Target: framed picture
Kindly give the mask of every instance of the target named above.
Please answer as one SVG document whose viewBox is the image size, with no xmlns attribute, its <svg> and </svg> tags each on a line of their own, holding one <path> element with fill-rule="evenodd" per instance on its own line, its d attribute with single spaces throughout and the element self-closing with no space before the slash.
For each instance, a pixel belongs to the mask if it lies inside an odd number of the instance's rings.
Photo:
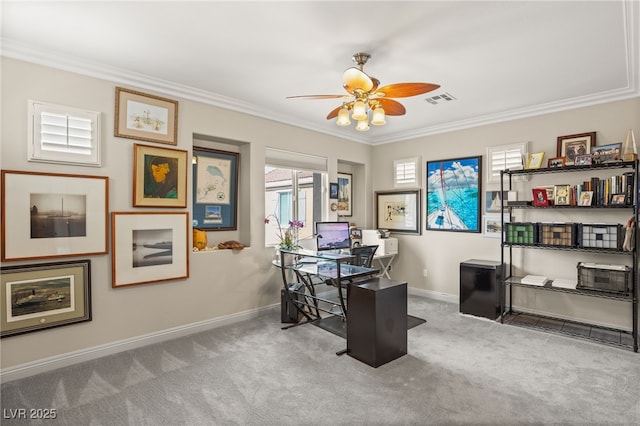
<svg viewBox="0 0 640 426">
<path fill-rule="evenodd" d="M 548 207 L 549 205 L 549 201 L 547 191 L 545 188 L 534 188 L 532 189 L 533 195 L 533 205 L 537 207 Z"/>
<path fill-rule="evenodd" d="M 116 86 L 115 107 L 115 136 L 125 138 L 173 145 L 177 145 L 178 113 L 178 102 L 173 100 L 122 88 Z"/>
<path fill-rule="evenodd" d="M 188 278 L 189 274 L 188 265 L 188 230 L 189 226 L 188 212 L 151 212 L 147 213 L 129 212 L 111 212 L 112 276 L 112 288 L 120 287 L 133 285 Z"/>
<path fill-rule="evenodd" d="M 94 255 L 107 253 L 108 177 L 3 170 L 1 175 L 2 185 L 2 220 L 1 231 L 2 261 L 13 261 L 31 259 Z"/>
<path fill-rule="evenodd" d="M 501 219 L 500 215 L 488 214 L 483 217 L 484 221 L 483 232 L 483 236 L 493 238 L 501 238 L 503 231 L 503 221 L 507 224 L 510 220 L 509 214 L 504 214 Z"/>
<path fill-rule="evenodd" d="M 338 183 L 330 183 L 329 186 L 329 199 L 338 199 L 338 191 L 339 193 L 338 187 Z"/>
<path fill-rule="evenodd" d="M 239 165 L 239 153 L 204 148 L 193 147 L 193 226 L 212 231 L 237 230 L 238 169 Z"/>
<path fill-rule="evenodd" d="M 593 191 L 583 191 L 580 195 L 580 197 L 578 203 L 579 206 L 591 206 L 593 197 Z"/>
<path fill-rule="evenodd" d="M 82 322 L 91 321 L 91 305 L 90 260 L 77 260 L 73 261 L 2 267 L 0 303 L 2 307 L 1 312 L 1 328 L 0 337 L 5 337 Z"/>
<path fill-rule="evenodd" d="M 566 157 L 565 165 L 574 165 L 576 155 L 590 154 L 592 146 L 595 146 L 596 140 L 596 132 L 588 132 L 590 133 L 574 134 L 575 135 L 559 136 L 557 139 L 557 157 Z"/>
<path fill-rule="evenodd" d="M 338 194 L 338 198 L 337 206 L 338 216 L 352 216 L 352 174 L 344 173 L 337 173 Z"/>
<path fill-rule="evenodd" d="M 598 164 L 603 163 L 621 161 L 621 155 L 622 143 L 616 143 L 600 146 L 594 146 L 591 151 L 593 164 L 594 163 Z"/>
<path fill-rule="evenodd" d="M 614 194 L 611 196 L 611 200 L 610 204 L 616 206 L 624 206 L 626 201 L 626 194 L 622 193 L 623 194 Z"/>
<path fill-rule="evenodd" d="M 502 194 L 498 191 L 485 191 L 485 212 L 500 212 L 504 201 L 505 208 L 508 201 L 517 201 L 517 191 L 503 191 Z"/>
<path fill-rule="evenodd" d="M 133 207 L 171 207 L 186 208 L 187 180 L 187 151 L 136 144 L 134 144 L 133 199 Z"/>
<path fill-rule="evenodd" d="M 592 165 L 592 155 L 590 154 L 584 154 L 582 155 L 578 155 L 575 157 L 574 164 L 576 166 L 583 166 Z"/>
<path fill-rule="evenodd" d="M 383 229 L 387 229 L 391 232 L 413 234 L 421 234 L 420 219 L 420 208 L 421 190 L 399 190 L 397 191 L 379 191 L 375 193 L 376 196 L 377 228 Z"/>
<path fill-rule="evenodd" d="M 541 168 L 545 154 L 545 152 L 539 152 L 537 153 L 529 154 L 527 164 L 527 169 L 537 169 Z"/>
<path fill-rule="evenodd" d="M 557 206 L 567 205 L 571 205 L 571 194 L 570 196 L 571 189 L 571 185 L 554 185 L 554 204 Z"/>
<path fill-rule="evenodd" d="M 426 229 L 431 230 L 461 232 L 481 232 L 480 214 L 481 206 L 481 181 L 482 156 L 471 157 L 427 162 L 426 173 L 427 185 L 426 208 L 427 212 Z"/>
<path fill-rule="evenodd" d="M 553 158 L 549 158 L 548 160 L 547 167 L 550 168 L 560 168 L 565 166 L 566 161 L 566 157 L 555 157 Z"/>
</svg>

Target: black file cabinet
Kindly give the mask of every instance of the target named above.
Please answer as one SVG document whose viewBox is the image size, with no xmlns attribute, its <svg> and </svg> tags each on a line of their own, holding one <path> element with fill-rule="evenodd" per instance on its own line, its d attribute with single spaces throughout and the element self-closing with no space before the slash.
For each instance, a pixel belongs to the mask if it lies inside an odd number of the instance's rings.
<svg viewBox="0 0 640 426">
<path fill-rule="evenodd" d="M 460 263 L 460 312 L 466 314 L 487 318 L 495 321 L 500 316 L 500 284 L 502 273 L 502 263 L 497 261 L 471 259 L 464 262 Z"/>
</svg>

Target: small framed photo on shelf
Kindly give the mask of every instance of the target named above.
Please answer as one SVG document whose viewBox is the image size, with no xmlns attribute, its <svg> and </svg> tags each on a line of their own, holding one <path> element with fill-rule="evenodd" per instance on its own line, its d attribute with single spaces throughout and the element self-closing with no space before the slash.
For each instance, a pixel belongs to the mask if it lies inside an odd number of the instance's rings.
<svg viewBox="0 0 640 426">
<path fill-rule="evenodd" d="M 621 160 L 621 155 L 622 143 L 616 143 L 605 145 L 592 147 L 592 151 L 593 163 L 597 164 L 604 163 L 615 162 Z"/>
<path fill-rule="evenodd" d="M 537 153 L 529 154 L 527 164 L 527 169 L 537 169 L 541 168 L 545 154 L 545 152 L 539 152 Z"/>
<path fill-rule="evenodd" d="M 590 132 L 586 133 L 561 136 L 557 137 L 557 157 L 566 157 L 565 165 L 574 165 L 576 156 L 591 153 L 591 148 L 596 144 L 596 132 Z"/>
<path fill-rule="evenodd" d="M 578 205 L 581 206 L 591 206 L 593 197 L 593 191 L 583 191 L 580 195 L 580 197 L 578 201 Z"/>
<path fill-rule="evenodd" d="M 545 188 L 534 188 L 532 189 L 533 195 L 533 205 L 537 207 L 548 207 L 549 205 L 549 201 L 547 191 Z"/>
<path fill-rule="evenodd" d="M 557 206 L 566 206 L 571 205 L 571 199 L 570 195 L 571 185 L 554 185 L 554 204 Z"/>
<path fill-rule="evenodd" d="M 611 196 L 611 200 L 610 205 L 617 206 L 624 206 L 626 201 L 626 194 L 622 193 L 623 194 L 614 194 Z"/>
<path fill-rule="evenodd" d="M 592 165 L 592 160 L 593 158 L 591 154 L 585 154 L 581 155 L 577 155 L 575 158 L 574 165 L 579 166 L 583 166 Z"/>
<path fill-rule="evenodd" d="M 565 166 L 566 161 L 566 157 L 555 157 L 553 158 L 549 158 L 548 160 L 547 167 L 550 168 L 561 168 Z"/>
</svg>

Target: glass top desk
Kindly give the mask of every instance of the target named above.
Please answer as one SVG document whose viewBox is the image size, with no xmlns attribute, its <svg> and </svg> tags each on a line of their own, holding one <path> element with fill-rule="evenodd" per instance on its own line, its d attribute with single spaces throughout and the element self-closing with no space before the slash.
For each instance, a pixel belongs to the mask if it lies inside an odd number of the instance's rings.
<svg viewBox="0 0 640 426">
<path fill-rule="evenodd" d="M 335 315 L 335 312 L 319 308 L 318 301 L 333 304 L 332 301 L 320 298 L 316 295 L 314 286 L 319 283 L 313 281 L 314 276 L 320 279 L 320 283 L 325 283 L 337 287 L 342 315 L 346 317 L 347 308 L 341 288 L 347 286 L 355 280 L 371 277 L 379 273 L 378 269 L 348 264 L 353 258 L 352 254 L 329 251 L 315 251 L 304 249 L 281 249 L 279 262 L 282 274 L 284 288 L 290 302 L 310 321 L 320 319 L 320 310 Z M 287 277 L 287 271 L 292 271 L 297 279 L 297 283 L 292 283 Z M 294 284 L 300 284 L 305 287 L 306 292 L 299 287 Z M 293 295 L 301 296 L 294 299 Z M 308 311 L 303 308 L 308 307 Z"/>
</svg>

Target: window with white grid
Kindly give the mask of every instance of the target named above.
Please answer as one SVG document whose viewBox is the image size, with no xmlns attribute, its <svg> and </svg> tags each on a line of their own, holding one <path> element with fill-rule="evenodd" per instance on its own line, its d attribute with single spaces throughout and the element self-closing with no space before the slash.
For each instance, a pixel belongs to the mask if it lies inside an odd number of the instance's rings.
<svg viewBox="0 0 640 426">
<path fill-rule="evenodd" d="M 527 142 L 521 143 L 487 147 L 487 170 L 488 168 L 487 179 L 487 183 L 500 183 L 500 170 L 515 170 L 523 168 L 523 159 L 527 155 L 528 149 Z"/>
<path fill-rule="evenodd" d="M 28 161 L 50 162 L 100 167 L 100 113 L 35 101 L 29 101 L 29 138 Z"/>
<path fill-rule="evenodd" d="M 394 160 L 394 187 L 419 187 L 418 177 L 419 179 L 419 158 L 417 157 L 405 159 Z"/>
</svg>

